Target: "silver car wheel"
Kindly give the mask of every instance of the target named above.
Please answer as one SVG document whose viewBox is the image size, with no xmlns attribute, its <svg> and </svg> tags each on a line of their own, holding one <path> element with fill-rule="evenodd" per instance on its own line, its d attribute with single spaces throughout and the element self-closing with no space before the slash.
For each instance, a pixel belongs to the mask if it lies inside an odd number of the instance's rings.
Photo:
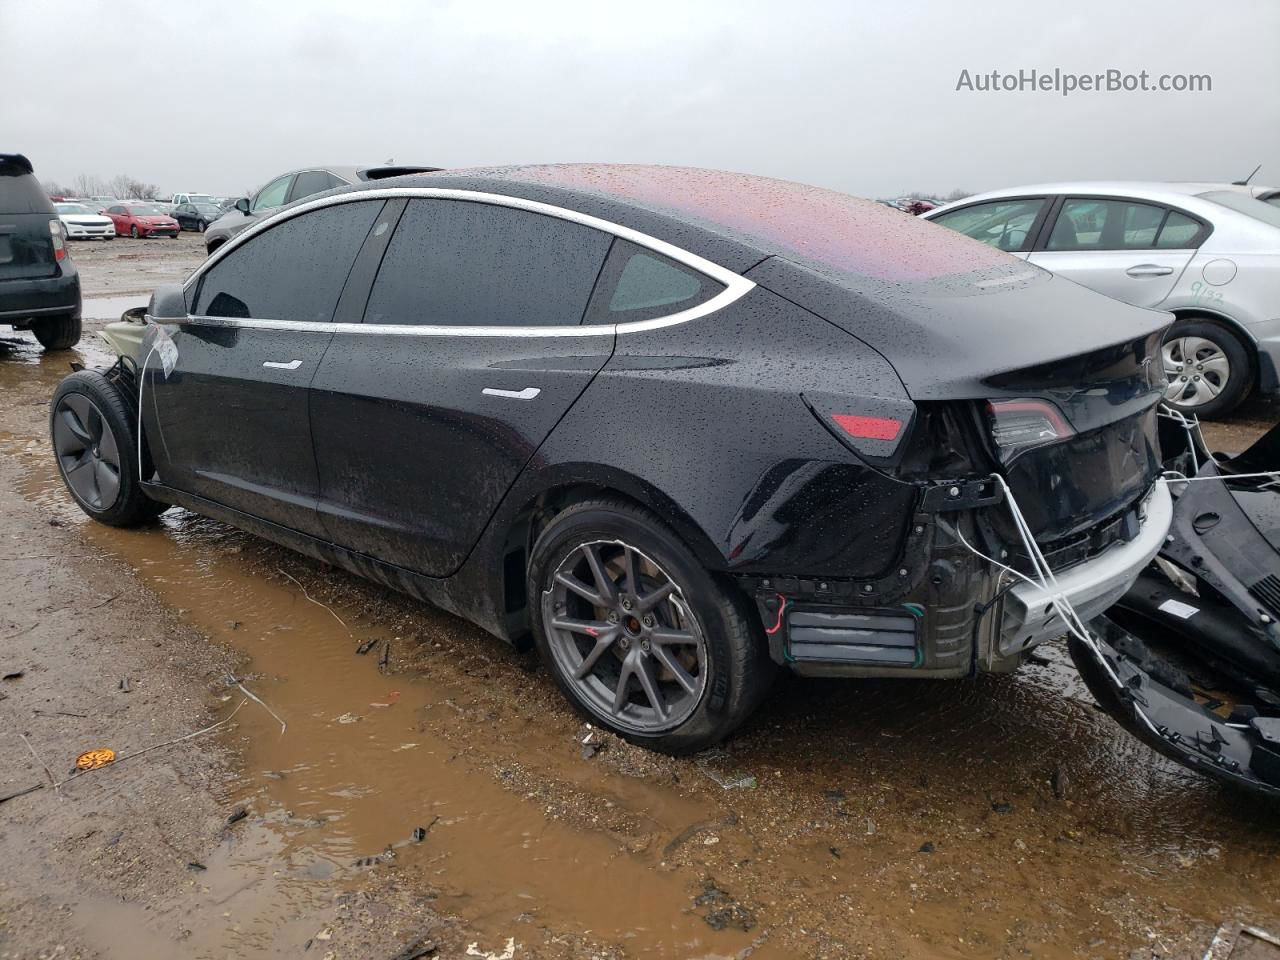
<svg viewBox="0 0 1280 960">
<path fill-rule="evenodd" d="M 1226 388 L 1232 374 L 1230 361 L 1218 344 L 1211 340 L 1196 336 L 1186 336 L 1167 340 L 1162 349 L 1164 368 L 1169 382 L 1165 394 L 1166 401 L 1180 408 L 1196 408 L 1213 400 Z"/>
</svg>

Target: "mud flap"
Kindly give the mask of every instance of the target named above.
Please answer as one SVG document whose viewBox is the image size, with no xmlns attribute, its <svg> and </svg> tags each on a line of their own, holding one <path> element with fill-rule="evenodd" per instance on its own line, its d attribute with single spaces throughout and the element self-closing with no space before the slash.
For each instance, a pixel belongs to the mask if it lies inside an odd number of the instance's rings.
<svg viewBox="0 0 1280 960">
<path fill-rule="evenodd" d="M 1133 735 L 1170 759 L 1204 775 L 1273 798 L 1280 799 L 1280 718 L 1234 716 L 1229 720 L 1207 710 L 1193 699 L 1185 676 L 1164 661 L 1151 655 L 1142 641 L 1103 615 L 1090 622 L 1089 629 L 1098 641 L 1098 654 L 1076 637 L 1069 638 L 1069 650 L 1076 667 L 1099 705 Z M 1103 657 L 1125 689 L 1119 689 L 1099 657 Z"/>
</svg>

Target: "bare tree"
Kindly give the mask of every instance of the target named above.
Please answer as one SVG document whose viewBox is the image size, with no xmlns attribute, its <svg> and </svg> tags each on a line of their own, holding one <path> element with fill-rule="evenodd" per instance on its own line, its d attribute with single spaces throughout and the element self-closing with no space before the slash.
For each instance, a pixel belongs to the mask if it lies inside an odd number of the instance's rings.
<svg viewBox="0 0 1280 960">
<path fill-rule="evenodd" d="M 42 185 L 47 195 L 51 197 L 56 196 L 76 196 L 75 191 L 70 187 L 49 179 L 48 181 L 42 181 Z"/>
<path fill-rule="evenodd" d="M 958 189 L 954 189 L 943 198 L 948 203 L 957 201 L 965 198 L 971 195 L 972 192 L 967 190 L 956 188 Z"/>
</svg>

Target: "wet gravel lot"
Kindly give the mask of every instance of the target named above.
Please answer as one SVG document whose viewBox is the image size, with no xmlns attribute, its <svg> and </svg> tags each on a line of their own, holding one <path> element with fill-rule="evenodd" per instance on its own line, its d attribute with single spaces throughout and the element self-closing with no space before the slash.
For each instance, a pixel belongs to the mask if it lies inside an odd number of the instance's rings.
<svg viewBox="0 0 1280 960">
<path fill-rule="evenodd" d="M 0 334 L 0 595 L 0 673 L 22 675 L 0 682 L 0 796 L 67 774 L 80 751 L 107 745 L 128 754 L 231 718 L 214 732 L 0 804 L 0 956 L 203 957 L 466 957 L 1198 957 L 1226 920 L 1280 928 L 1280 818 L 1272 808 L 1200 779 L 1154 755 L 1100 714 L 1056 646 L 1015 676 L 953 682 L 782 680 L 755 719 L 722 750 L 678 761 L 644 752 L 583 726 L 535 662 L 451 617 L 182 510 L 143 531 L 118 531 L 90 524 L 64 497 L 44 440 L 48 397 L 70 358 L 43 356 L 27 334 Z M 73 246 L 87 295 L 83 363 L 108 360 L 93 332 L 162 282 L 179 280 L 203 258 L 198 235 Z M 1236 450 L 1277 418 L 1276 405 L 1256 400 L 1231 422 L 1206 428 L 1211 446 Z"/>
</svg>

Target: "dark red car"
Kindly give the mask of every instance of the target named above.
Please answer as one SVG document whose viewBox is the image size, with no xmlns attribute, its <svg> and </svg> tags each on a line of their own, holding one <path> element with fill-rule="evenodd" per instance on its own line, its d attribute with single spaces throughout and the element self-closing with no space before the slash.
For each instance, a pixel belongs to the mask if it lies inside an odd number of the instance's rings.
<svg viewBox="0 0 1280 960">
<path fill-rule="evenodd" d="M 152 236 L 164 236 L 177 237 L 180 229 L 177 221 L 159 204 L 144 202 L 126 202 L 109 206 L 104 212 L 114 222 L 116 235 L 121 236 L 127 235 L 136 238 Z"/>
</svg>

